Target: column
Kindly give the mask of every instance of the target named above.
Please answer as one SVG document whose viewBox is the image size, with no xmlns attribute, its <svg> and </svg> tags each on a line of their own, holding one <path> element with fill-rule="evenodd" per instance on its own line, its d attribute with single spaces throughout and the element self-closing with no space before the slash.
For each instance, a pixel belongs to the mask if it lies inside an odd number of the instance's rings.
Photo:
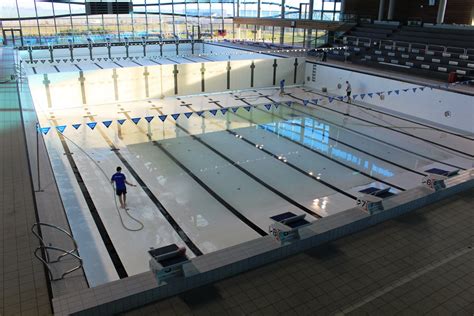
<svg viewBox="0 0 474 316">
<path fill-rule="evenodd" d="M 396 0 L 389 0 L 388 16 L 387 17 L 388 20 L 393 20 L 394 13 L 395 9 L 395 4 Z"/>
<path fill-rule="evenodd" d="M 341 4 L 340 11 L 341 16 L 344 16 L 345 14 L 345 12 L 346 0 L 341 0 Z"/>
<path fill-rule="evenodd" d="M 436 22 L 437 24 L 441 24 L 444 23 L 444 19 L 446 10 L 447 0 L 440 0 L 439 3 L 438 11 L 437 16 Z"/>
<path fill-rule="evenodd" d="M 380 0 L 379 5 L 378 20 L 381 21 L 383 20 L 383 16 L 385 5 L 385 0 Z"/>
</svg>

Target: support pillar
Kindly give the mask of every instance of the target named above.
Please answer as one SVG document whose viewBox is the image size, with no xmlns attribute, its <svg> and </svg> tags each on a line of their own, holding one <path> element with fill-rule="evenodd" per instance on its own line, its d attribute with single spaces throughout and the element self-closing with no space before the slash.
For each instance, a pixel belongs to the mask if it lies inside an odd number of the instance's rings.
<svg viewBox="0 0 474 316">
<path fill-rule="evenodd" d="M 342 18 L 344 17 L 345 13 L 346 0 L 341 0 L 340 14 Z"/>
<path fill-rule="evenodd" d="M 380 0 L 379 2 L 379 6 L 378 19 L 376 20 L 382 21 L 383 19 L 384 12 L 385 6 L 385 0 Z"/>
<path fill-rule="evenodd" d="M 445 22 L 444 21 L 446 10 L 447 0 L 440 0 L 439 3 L 438 11 L 437 16 L 436 22 L 437 24 L 441 24 Z"/>
<path fill-rule="evenodd" d="M 387 20 L 393 20 L 394 13 L 395 9 L 395 6 L 396 0 L 389 0 L 389 4 Z"/>
</svg>

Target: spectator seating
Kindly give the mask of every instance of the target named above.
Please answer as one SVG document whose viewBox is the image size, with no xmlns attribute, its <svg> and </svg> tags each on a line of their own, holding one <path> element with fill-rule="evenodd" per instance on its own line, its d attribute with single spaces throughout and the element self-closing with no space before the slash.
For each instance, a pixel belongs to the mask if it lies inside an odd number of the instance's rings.
<svg viewBox="0 0 474 316">
<path fill-rule="evenodd" d="M 415 73 L 432 77 L 452 80 L 456 77 L 460 80 L 474 78 L 474 29 L 459 29 L 435 27 L 407 26 L 401 26 L 391 23 L 385 24 L 359 24 L 344 36 L 343 43 L 346 49 L 331 51 L 327 57 L 342 60 L 350 60 L 355 63 L 363 63 L 385 68 L 395 68 L 401 71 Z"/>
</svg>

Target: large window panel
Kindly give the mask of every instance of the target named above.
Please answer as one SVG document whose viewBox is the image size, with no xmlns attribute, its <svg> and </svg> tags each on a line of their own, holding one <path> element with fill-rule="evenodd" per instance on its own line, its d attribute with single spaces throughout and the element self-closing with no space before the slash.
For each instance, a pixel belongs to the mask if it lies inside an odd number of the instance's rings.
<svg viewBox="0 0 474 316">
<path fill-rule="evenodd" d="M 308 19 L 309 17 L 309 0 L 286 0 L 285 3 L 285 18 L 294 19 L 299 19 L 301 16 L 301 19 Z"/>
<path fill-rule="evenodd" d="M 258 0 L 239 0 L 240 2 L 240 10 L 239 15 L 242 17 L 257 17 L 258 15 Z"/>
<path fill-rule="evenodd" d="M 281 0 L 262 0 L 261 3 L 260 13 L 260 17 L 275 18 L 281 18 Z"/>
</svg>

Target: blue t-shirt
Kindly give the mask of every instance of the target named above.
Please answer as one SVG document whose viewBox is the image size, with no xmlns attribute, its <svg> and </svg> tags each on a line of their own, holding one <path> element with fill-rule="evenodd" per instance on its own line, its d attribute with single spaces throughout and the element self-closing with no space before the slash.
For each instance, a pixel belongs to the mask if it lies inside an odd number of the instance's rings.
<svg viewBox="0 0 474 316">
<path fill-rule="evenodd" d="M 125 181 L 126 179 L 125 175 L 121 173 L 117 172 L 112 176 L 111 180 L 116 182 L 115 183 L 116 189 L 122 190 L 126 189 Z"/>
<path fill-rule="evenodd" d="M 281 80 L 280 83 L 280 87 L 283 88 L 285 84 L 285 80 Z"/>
</svg>

